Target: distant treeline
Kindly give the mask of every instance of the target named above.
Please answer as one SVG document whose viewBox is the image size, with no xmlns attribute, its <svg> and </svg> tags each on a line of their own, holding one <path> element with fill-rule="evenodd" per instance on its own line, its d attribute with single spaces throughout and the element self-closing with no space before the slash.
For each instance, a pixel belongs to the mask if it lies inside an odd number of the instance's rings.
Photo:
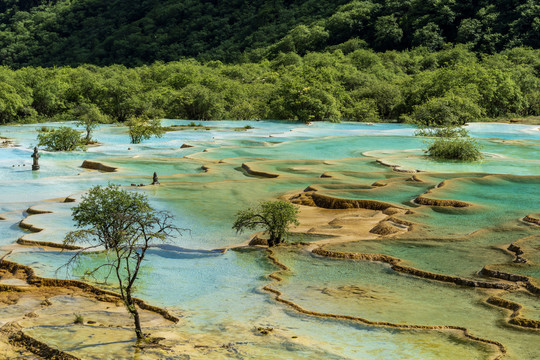
<svg viewBox="0 0 540 360">
<path fill-rule="evenodd" d="M 295 53 L 280 53 L 272 61 L 264 60 L 258 63 L 224 64 L 219 61 L 200 62 L 189 60 L 127 68 L 121 65 L 102 67 L 91 65 L 52 68 L 28 67 L 15 70 L 0 66 L 0 123 L 33 121 L 47 119 L 73 118 L 73 110 L 83 104 L 94 104 L 105 114 L 117 121 L 124 121 L 133 116 L 156 118 L 177 118 L 198 120 L 221 119 L 295 119 L 303 121 L 331 120 L 376 121 L 383 119 L 426 119 L 426 123 L 440 119 L 478 120 L 487 117 L 540 115 L 540 50 L 516 48 L 491 55 L 480 56 L 461 45 L 435 52 L 422 48 L 402 52 L 392 51 L 377 53 L 370 50 L 358 49 L 345 55 L 341 50 L 321 53 L 309 53 L 302 57 Z"/>
<path fill-rule="evenodd" d="M 448 43 L 462 43 L 475 52 L 493 53 L 516 47 L 540 48 L 540 4 L 533 0 L 319 0 L 45 0 L 1 0 L 0 5 L 0 64 L 16 68 L 24 66 L 51 66 L 91 64 L 100 65 L 123 64 L 129 66 L 138 66 L 159 61 L 169 62 L 187 58 L 196 58 L 201 61 L 216 60 L 227 62 L 258 62 L 264 59 L 273 59 L 281 53 L 293 52 L 302 56 L 309 52 L 322 52 L 339 48 L 346 54 L 362 47 L 380 51 L 409 49 L 418 46 L 425 46 L 432 50 L 440 50 Z"/>
</svg>

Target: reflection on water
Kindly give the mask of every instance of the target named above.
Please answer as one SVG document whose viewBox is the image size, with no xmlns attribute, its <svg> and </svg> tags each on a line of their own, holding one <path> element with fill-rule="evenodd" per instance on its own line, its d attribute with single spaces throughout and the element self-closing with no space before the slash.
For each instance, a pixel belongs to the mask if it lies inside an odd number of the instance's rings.
<svg viewBox="0 0 540 360">
<path fill-rule="evenodd" d="M 448 332 L 379 328 L 338 320 L 323 319 L 299 314 L 273 300 L 261 287 L 271 282 L 267 275 L 276 270 L 262 249 L 222 252 L 221 248 L 246 241 L 250 234 L 237 234 L 230 228 L 236 211 L 256 202 L 302 191 L 312 185 L 320 193 L 334 198 L 379 200 L 410 212 L 398 218 L 414 223 L 409 232 L 392 237 L 328 245 L 328 250 L 392 255 L 412 267 L 436 273 L 486 281 L 478 272 L 486 265 L 508 272 L 525 275 L 540 283 L 538 227 L 521 221 L 524 216 L 540 212 L 540 133 L 535 126 L 496 124 L 470 124 L 470 134 L 479 138 L 487 157 L 482 162 L 471 164 L 430 161 L 423 156 L 424 140 L 414 137 L 412 126 L 395 124 L 317 123 L 310 127 L 292 122 L 204 122 L 205 128 L 176 131 L 137 145 L 130 144 L 125 127 L 101 126 L 93 137 L 102 144 L 85 152 L 57 153 L 42 151 L 40 171 L 31 172 L 31 152 L 39 125 L 1 127 L 1 135 L 14 139 L 16 147 L 0 149 L 0 217 L 0 255 L 14 248 L 11 260 L 32 266 L 39 275 L 49 277 L 82 276 L 82 268 L 70 274 L 56 271 L 70 255 L 66 252 L 46 251 L 38 247 L 13 247 L 18 238 L 34 241 L 59 242 L 73 226 L 70 216 L 72 204 L 61 202 L 67 195 L 77 197 L 93 185 L 115 183 L 146 194 L 156 208 L 172 211 L 179 227 L 192 229 L 176 239 L 175 243 L 150 250 L 136 294 L 151 303 L 175 310 L 186 318 L 174 331 L 239 345 L 240 358 L 319 358 L 391 359 L 482 359 L 493 355 L 493 348 Z M 396 273 L 388 265 L 362 261 L 332 260 L 316 257 L 299 247 L 277 251 L 277 258 L 291 269 L 283 273 L 283 282 L 274 285 L 284 297 L 312 311 L 355 316 L 392 323 L 426 325 L 452 325 L 468 328 L 473 335 L 505 344 L 509 359 L 540 358 L 539 333 L 505 325 L 509 311 L 485 304 L 485 299 L 493 294 L 523 305 L 523 316 L 538 320 L 538 296 L 522 290 L 512 292 L 464 287 Z M 51 330 L 36 326 L 31 334 L 75 353 L 83 350 L 79 333 L 72 344 L 62 344 L 62 336 L 50 336 Z M 421 194 L 435 200 L 460 200 L 472 206 L 460 208 L 417 205 L 413 200 Z M 17 225 L 28 206 L 53 213 L 28 216 L 24 221 L 44 231 L 25 234 Z M 85 354 L 91 358 L 106 357 L 112 350 L 131 358 L 129 347 L 109 344 Z M 86 158 L 117 168 L 116 172 L 106 173 L 79 168 Z M 510 243 L 521 243 L 527 263 L 513 264 L 514 254 L 505 250 Z M 269 337 L 253 336 L 253 328 L 261 325 L 276 328 L 275 335 Z M 396 173 L 375 160 L 425 172 Z M 297 235 L 292 242 L 321 241 L 320 235 Z M 159 176 L 161 186 L 130 187 L 131 184 L 150 184 L 154 170 Z M 188 121 L 166 120 L 165 125 L 186 125 Z M 72 334 L 71 329 L 59 327 L 54 334 Z M 121 334 L 129 344 L 131 334 Z M 87 258 L 87 266 L 98 258 Z M 272 175 L 262 178 L 252 173 Z M 247 124 L 254 129 L 239 129 Z M 54 128 L 60 123 L 44 124 Z"/>
</svg>

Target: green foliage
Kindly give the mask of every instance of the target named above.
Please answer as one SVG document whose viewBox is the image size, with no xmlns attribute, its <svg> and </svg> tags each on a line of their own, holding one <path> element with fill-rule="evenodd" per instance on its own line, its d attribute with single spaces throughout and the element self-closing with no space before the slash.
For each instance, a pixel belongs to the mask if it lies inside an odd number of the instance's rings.
<svg viewBox="0 0 540 360">
<path fill-rule="evenodd" d="M 428 48 L 433 50 L 437 50 L 441 49 L 444 43 L 444 39 L 442 35 L 442 32 L 439 26 L 433 23 L 428 23 L 427 25 L 419 29 L 414 32 L 412 44 L 416 46 L 424 46 Z"/>
<path fill-rule="evenodd" d="M 90 134 L 94 125 L 102 121 L 125 121 L 133 117 L 142 119 L 175 118 L 195 120 L 244 119 L 266 119 L 307 121 L 326 120 L 376 121 L 380 119 L 403 119 L 428 126 L 477 121 L 485 117 L 540 116 L 540 50 L 517 48 L 479 58 L 464 46 L 445 46 L 443 50 L 435 51 L 422 47 L 407 51 L 390 51 L 378 53 L 368 49 L 357 49 L 345 55 L 340 49 L 330 52 L 311 52 L 302 57 L 295 53 L 281 53 L 271 61 L 263 60 L 258 63 L 227 64 L 216 61 L 205 63 L 189 60 L 130 68 L 122 66 L 100 67 L 89 65 L 72 68 L 27 68 L 16 70 L 0 67 L 0 123 L 77 118 L 90 126 Z"/>
<path fill-rule="evenodd" d="M 480 160 L 482 157 L 478 144 L 472 139 L 465 137 L 440 137 L 435 139 L 426 151 L 430 157 L 437 159 L 467 161 L 473 161 Z"/>
<path fill-rule="evenodd" d="M 164 130 L 159 119 L 148 120 L 143 118 L 137 117 L 133 117 L 125 123 L 128 127 L 128 131 L 132 144 L 139 144 L 141 141 L 149 139 L 153 136 L 161 137 L 165 131 Z"/>
<path fill-rule="evenodd" d="M 92 228 L 92 234 L 106 249 L 113 248 L 124 241 L 125 237 L 130 237 L 138 232 L 138 223 L 134 219 L 151 219 L 155 210 L 149 205 L 146 197 L 142 194 L 129 192 L 122 190 L 117 185 L 110 185 L 106 187 L 97 186 L 91 189 L 87 194 L 82 196 L 82 201 L 72 209 L 72 213 L 73 219 L 77 228 Z"/>
<path fill-rule="evenodd" d="M 465 125 L 467 122 L 471 122 L 480 119 L 483 113 L 482 108 L 470 99 L 450 93 L 443 97 L 430 99 L 425 103 L 421 105 L 415 106 L 414 110 L 411 116 L 412 121 L 416 124 L 422 127 L 452 127 Z"/>
<path fill-rule="evenodd" d="M 222 95 L 218 92 L 212 90 L 206 86 L 201 84 L 187 84 L 178 94 L 176 98 L 174 107 L 175 113 L 175 118 L 180 118 L 202 120 L 220 119 L 223 112 L 223 104 Z"/>
<path fill-rule="evenodd" d="M 374 44 L 376 48 L 381 49 L 394 48 L 399 45 L 403 37 L 403 31 L 399 25 L 396 17 L 392 14 L 393 15 L 382 16 L 377 19 L 374 25 L 375 35 Z"/>
<path fill-rule="evenodd" d="M 35 116 L 36 111 L 31 108 L 32 100 L 32 90 L 17 81 L 15 73 L 7 68 L 3 67 L 0 67 L 0 124 L 4 124 L 10 122 L 22 121 L 25 118 Z"/>
<path fill-rule="evenodd" d="M 80 314 L 74 314 L 74 318 L 75 316 L 73 323 L 76 324 L 82 324 L 84 323 L 84 319 L 82 315 Z"/>
<path fill-rule="evenodd" d="M 353 103 L 351 107 L 347 108 L 345 115 L 344 113 L 346 119 L 351 121 L 374 122 L 380 121 L 380 117 L 377 109 L 376 102 L 372 99 L 362 99 Z"/>
<path fill-rule="evenodd" d="M 48 150 L 53 151 L 72 151 L 80 149 L 84 149 L 85 141 L 81 138 L 81 134 L 76 130 L 72 128 L 63 126 L 53 131 L 38 134 L 37 138 L 38 142 L 38 147 L 43 147 Z"/>
<path fill-rule="evenodd" d="M 105 123 L 109 123 L 110 121 L 109 117 L 101 112 L 98 106 L 94 104 L 81 104 L 73 109 L 73 115 L 79 119 L 78 125 L 84 127 L 86 132 L 86 135 L 84 139 L 85 143 L 88 144 L 92 142 L 91 135 L 92 131 L 100 124 Z"/>
<path fill-rule="evenodd" d="M 463 43 L 476 52 L 493 53 L 520 46 L 540 49 L 540 6 L 533 0 L 491 1 L 441 0 L 437 1 L 341 0 L 314 0 L 280 1 L 254 0 L 248 3 L 233 0 L 213 1 L 142 0 L 135 2 L 127 0 L 64 0 L 46 1 L 0 1 L 0 64 L 13 67 L 70 65 L 75 66 L 86 63 L 101 65 L 122 64 L 132 67 L 159 61 L 175 61 L 182 58 L 196 58 L 201 61 L 218 60 L 224 62 L 259 61 L 265 58 L 273 59 L 281 53 L 295 53 L 302 56 L 310 52 L 340 49 L 347 54 L 359 48 L 371 48 L 380 51 L 409 49 L 420 46 L 438 50 L 448 43 Z M 38 76 L 24 79 L 36 90 L 35 108 L 53 117 L 55 109 L 67 106 L 64 97 L 49 96 L 62 90 L 66 83 L 50 81 L 44 76 Z M 117 107 L 118 115 L 122 118 L 124 110 Z"/>
<path fill-rule="evenodd" d="M 106 282 L 112 273 L 116 278 L 117 285 L 126 308 L 134 320 L 136 334 L 138 339 L 143 338 L 139 314 L 132 295 L 134 285 L 141 272 L 141 265 L 147 251 L 152 245 L 166 241 L 174 232 L 179 230 L 172 222 L 172 218 L 170 214 L 153 209 L 144 195 L 123 190 L 116 185 L 110 185 L 106 187 L 95 186 L 84 196 L 79 204 L 72 209 L 73 219 L 78 230 L 69 232 L 64 239 L 64 244 L 84 243 L 89 245 L 75 254 L 66 266 L 74 266 L 79 263 L 83 257 L 88 256 L 88 251 L 105 248 L 105 256 L 100 257 L 101 263 L 92 269 L 88 270 L 87 274 L 94 275 L 104 270 Z"/>
<path fill-rule="evenodd" d="M 236 218 L 232 228 L 241 233 L 245 229 L 253 230 L 258 228 L 262 228 L 269 234 L 269 238 L 268 242 L 269 246 L 274 246 L 283 242 L 289 231 L 290 225 L 299 225 L 297 218 L 298 210 L 295 206 L 288 202 L 284 201 L 263 201 L 253 208 L 249 208 L 245 210 L 237 211 Z"/>
<path fill-rule="evenodd" d="M 415 132 L 415 136 L 434 137 L 454 138 L 459 137 L 468 137 L 469 135 L 467 130 L 460 126 L 444 126 L 446 127 L 426 128 L 421 128 Z"/>
</svg>

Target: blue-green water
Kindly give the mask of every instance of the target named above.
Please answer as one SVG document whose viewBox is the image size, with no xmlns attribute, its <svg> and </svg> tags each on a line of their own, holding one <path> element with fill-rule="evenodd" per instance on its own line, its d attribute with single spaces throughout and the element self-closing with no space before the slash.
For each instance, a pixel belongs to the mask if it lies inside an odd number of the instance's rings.
<svg viewBox="0 0 540 360">
<path fill-rule="evenodd" d="M 36 142 L 36 125 L 0 127 L 0 135 L 13 139 L 16 147 L 0 148 L 0 217 L 0 256 L 9 250 L 15 251 L 8 259 L 32 266 L 41 277 L 79 277 L 83 269 L 71 273 L 55 272 L 71 254 L 13 245 L 23 234 L 27 240 L 61 242 L 66 232 L 73 229 L 70 208 L 77 203 L 62 203 L 70 194 L 77 198 L 93 185 L 114 183 L 147 195 L 154 207 L 172 212 L 179 227 L 191 229 L 174 239 L 174 246 L 153 249 L 145 261 L 145 270 L 137 287 L 137 296 L 182 315 L 185 320 L 176 330 L 199 334 L 220 334 L 224 343 L 241 340 L 257 326 L 272 326 L 289 336 L 289 341 L 279 337 L 261 338 L 243 345 L 243 357 L 386 359 L 482 359 L 491 357 L 493 349 L 448 332 L 420 331 L 400 331 L 302 315 L 277 302 L 261 288 L 272 281 L 265 276 L 278 269 L 269 262 L 263 250 L 221 252 L 212 250 L 248 241 L 250 234 L 236 234 L 231 228 L 236 211 L 262 200 L 272 199 L 313 186 L 324 194 L 340 198 L 381 200 L 415 212 L 397 217 L 415 223 L 412 231 L 390 238 L 382 238 L 331 245 L 332 250 L 392 255 L 417 268 L 443 274 L 482 279 L 478 272 L 486 264 L 539 278 L 538 246 L 528 246 L 529 262 L 523 266 L 512 263 L 513 255 L 504 250 L 510 243 L 537 234 L 540 228 L 521 222 L 524 215 L 540 212 L 540 132 L 536 126 L 497 124 L 470 124 L 469 129 L 484 148 L 485 160 L 472 164 L 432 161 L 423 156 L 424 139 L 414 137 L 414 127 L 398 124 L 316 123 L 312 126 L 291 122 L 237 121 L 204 122 L 209 129 L 174 131 L 137 145 L 130 144 L 125 127 L 103 125 L 92 135 L 100 144 L 84 152 L 60 153 L 41 151 L 40 171 L 31 172 L 31 150 Z M 300 250 L 278 252 L 278 259 L 291 267 L 283 283 L 274 285 L 288 298 L 311 310 L 391 322 L 424 325 L 455 325 L 469 328 L 473 335 L 502 342 L 508 349 L 507 359 L 540 358 L 539 332 L 519 330 L 503 325 L 506 311 L 485 304 L 484 299 L 497 292 L 532 309 L 525 313 L 536 319 L 535 296 L 472 289 L 396 274 L 388 266 L 375 263 L 325 260 Z M 473 204 L 467 209 L 417 205 L 411 200 L 431 189 L 429 198 L 459 200 Z M 16 226 L 29 206 L 53 213 L 26 217 L 26 222 L 44 230 L 38 233 L 26 233 Z M 117 172 L 105 173 L 79 167 L 86 158 L 119 168 Z M 375 160 L 423 171 L 412 180 L 411 174 L 395 172 Z M 154 170 L 159 175 L 161 186 L 134 187 L 130 184 L 150 184 Z M 242 164 L 253 170 L 279 176 L 267 179 L 248 174 Z M 110 347 L 93 353 L 92 357 L 109 357 Z M 185 125 L 190 121 L 166 120 L 165 125 Z M 248 125 L 254 128 L 243 132 L 236 129 Z M 54 127 L 64 125 L 56 123 L 43 126 Z M 446 185 L 434 189 L 444 179 Z M 194 147 L 181 148 L 184 143 Z"/>
</svg>

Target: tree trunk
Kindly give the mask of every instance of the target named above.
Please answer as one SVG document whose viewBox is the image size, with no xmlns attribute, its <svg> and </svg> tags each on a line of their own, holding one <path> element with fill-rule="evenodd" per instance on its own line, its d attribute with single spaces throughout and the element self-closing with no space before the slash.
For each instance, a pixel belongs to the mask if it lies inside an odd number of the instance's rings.
<svg viewBox="0 0 540 360">
<path fill-rule="evenodd" d="M 126 290 L 126 298 L 125 300 L 127 307 L 128 310 L 133 317 L 135 328 L 136 335 L 138 340 L 142 339 L 143 337 L 140 320 L 140 316 L 136 307 L 135 303 L 132 298 L 129 290 Z"/>
<path fill-rule="evenodd" d="M 139 340 L 143 338 L 143 335 L 140 322 L 140 317 L 138 312 L 135 306 L 135 304 L 133 304 L 133 308 L 134 310 L 132 313 L 134 318 L 135 330 L 138 341 Z"/>
<path fill-rule="evenodd" d="M 270 233 L 270 237 L 268 241 L 268 246 L 271 247 L 272 247 L 280 243 L 280 237 L 272 233 Z"/>
</svg>

